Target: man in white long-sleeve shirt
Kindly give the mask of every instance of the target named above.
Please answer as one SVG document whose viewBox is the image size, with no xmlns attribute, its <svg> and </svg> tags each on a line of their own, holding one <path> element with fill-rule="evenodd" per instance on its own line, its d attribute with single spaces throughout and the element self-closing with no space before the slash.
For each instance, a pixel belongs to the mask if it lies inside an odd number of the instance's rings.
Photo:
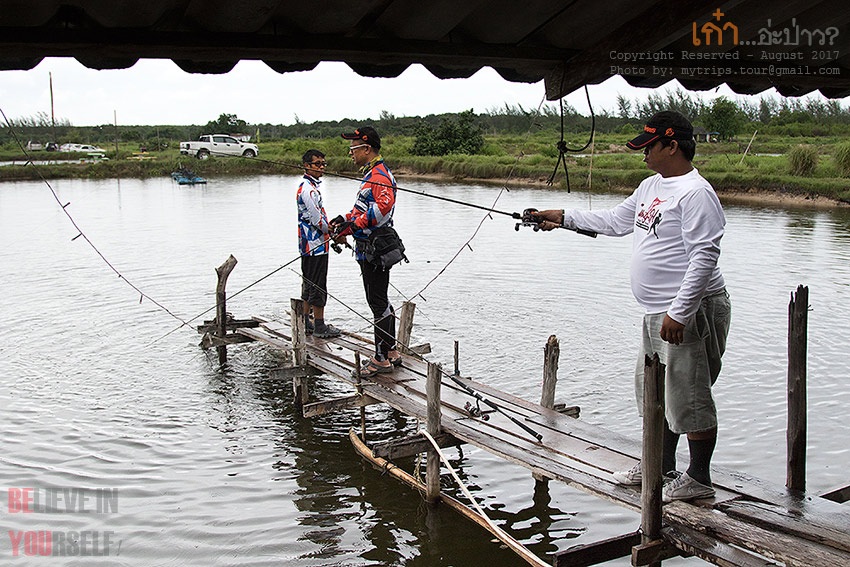
<svg viewBox="0 0 850 567">
<path fill-rule="evenodd" d="M 719 374 L 730 322 L 731 308 L 723 277 L 717 265 L 725 223 L 722 207 L 712 187 L 691 164 L 696 148 L 691 123 L 678 112 L 664 111 L 656 114 L 649 120 L 642 133 L 627 144 L 630 149 L 644 150 L 646 167 L 658 173 L 643 181 L 631 196 L 612 209 L 603 211 L 557 210 L 538 211 L 532 215 L 544 231 L 559 228 L 581 229 L 611 236 L 634 235 L 631 265 L 631 283 L 634 296 L 646 312 L 643 322 L 641 347 L 635 377 L 638 408 L 642 413 L 644 361 L 646 354 L 658 353 L 666 368 L 665 394 L 666 416 L 662 469 L 670 481 L 665 483 L 663 495 L 664 502 L 714 497 L 715 492 L 711 484 L 710 463 L 717 437 L 717 416 L 711 389 Z M 682 433 L 687 434 L 691 463 L 685 473 L 676 473 L 676 446 Z M 614 473 L 614 479 L 623 484 L 641 484 L 641 470 L 639 462 L 632 470 Z"/>
</svg>

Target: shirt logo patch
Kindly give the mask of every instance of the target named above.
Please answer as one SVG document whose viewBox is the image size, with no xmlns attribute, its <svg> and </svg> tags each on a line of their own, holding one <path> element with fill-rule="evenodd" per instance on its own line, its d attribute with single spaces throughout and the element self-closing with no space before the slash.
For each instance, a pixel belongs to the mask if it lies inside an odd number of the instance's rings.
<svg viewBox="0 0 850 567">
<path fill-rule="evenodd" d="M 641 203 L 641 209 L 636 218 L 635 225 L 640 228 L 648 232 L 651 231 L 658 237 L 657 232 L 657 227 L 661 222 L 661 212 L 660 207 L 665 201 L 660 200 L 656 197 L 648 207 Z"/>
</svg>

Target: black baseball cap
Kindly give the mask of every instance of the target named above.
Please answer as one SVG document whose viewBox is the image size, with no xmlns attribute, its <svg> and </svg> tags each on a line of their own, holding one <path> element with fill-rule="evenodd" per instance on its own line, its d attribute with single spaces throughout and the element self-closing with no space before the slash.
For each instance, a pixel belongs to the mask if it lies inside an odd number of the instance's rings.
<svg viewBox="0 0 850 567">
<path fill-rule="evenodd" d="M 652 116 L 645 125 L 642 133 L 627 143 L 627 147 L 634 150 L 642 149 L 662 138 L 666 138 L 684 141 L 689 140 L 693 140 L 693 128 L 691 124 L 685 116 L 675 111 L 662 111 Z"/>
<path fill-rule="evenodd" d="M 381 141 L 380 137 L 374 128 L 370 126 L 362 126 L 350 133 L 342 133 L 341 137 L 347 140 L 360 140 L 377 150 L 381 149 Z"/>
</svg>

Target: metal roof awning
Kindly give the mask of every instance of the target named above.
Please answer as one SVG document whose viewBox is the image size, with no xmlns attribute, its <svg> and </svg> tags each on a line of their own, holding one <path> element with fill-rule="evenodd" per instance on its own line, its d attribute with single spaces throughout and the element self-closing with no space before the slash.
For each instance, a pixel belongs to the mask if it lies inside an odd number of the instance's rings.
<svg viewBox="0 0 850 567">
<path fill-rule="evenodd" d="M 149 0 L 143 3 L 114 0 L 11 0 L 0 13 L 0 70 L 33 69 L 44 57 L 73 57 L 91 69 L 129 68 L 140 59 L 170 59 L 189 73 L 227 73 L 241 60 L 261 60 L 278 72 L 311 70 L 321 61 L 343 61 L 362 76 L 393 77 L 418 62 L 439 78 L 467 78 L 487 65 L 512 82 L 545 82 L 547 99 L 555 100 L 587 84 L 596 84 L 618 74 L 635 87 L 658 87 L 675 78 L 689 90 L 707 90 L 725 83 L 735 92 L 752 95 L 772 87 L 785 96 L 800 96 L 816 90 L 831 98 L 850 96 L 850 12 L 842 0 L 792 0 L 783 4 L 758 0 L 718 2 L 665 0 L 653 2 L 614 0 L 607 2 L 532 0 L 472 0 L 463 2 L 444 0 L 321 0 L 297 3 L 287 0 Z"/>
</svg>

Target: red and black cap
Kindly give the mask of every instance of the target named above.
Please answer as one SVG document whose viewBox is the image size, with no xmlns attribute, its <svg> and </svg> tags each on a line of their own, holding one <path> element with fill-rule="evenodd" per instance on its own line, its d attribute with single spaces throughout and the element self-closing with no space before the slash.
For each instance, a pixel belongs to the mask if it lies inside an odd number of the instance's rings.
<svg viewBox="0 0 850 567">
<path fill-rule="evenodd" d="M 341 137 L 347 140 L 359 140 L 369 145 L 376 150 L 381 149 L 381 141 L 380 137 L 374 128 L 370 126 L 362 126 L 350 133 L 342 133 Z"/>
<path fill-rule="evenodd" d="M 693 140 L 693 128 L 689 121 L 684 116 L 679 113 L 670 111 L 666 111 L 658 113 L 651 117 L 645 126 L 642 133 L 630 141 L 626 144 L 628 148 L 635 150 L 643 149 L 658 140 L 664 138 L 679 140 L 684 141 L 689 140 Z"/>
</svg>

